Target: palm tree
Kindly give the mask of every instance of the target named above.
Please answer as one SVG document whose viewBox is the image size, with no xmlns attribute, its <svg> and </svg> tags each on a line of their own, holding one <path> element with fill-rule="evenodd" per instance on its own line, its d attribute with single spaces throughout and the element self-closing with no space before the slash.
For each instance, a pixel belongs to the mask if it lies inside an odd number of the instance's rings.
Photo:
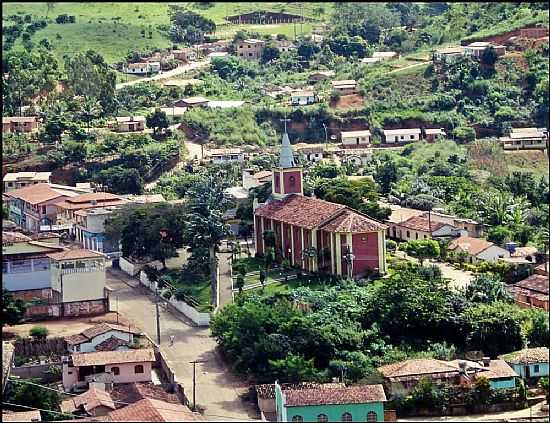
<svg viewBox="0 0 550 423">
<path fill-rule="evenodd" d="M 87 100 L 81 105 L 80 112 L 80 116 L 87 124 L 88 133 L 90 128 L 91 121 L 98 116 L 102 112 L 102 108 L 99 102 L 95 100 Z"/>
</svg>

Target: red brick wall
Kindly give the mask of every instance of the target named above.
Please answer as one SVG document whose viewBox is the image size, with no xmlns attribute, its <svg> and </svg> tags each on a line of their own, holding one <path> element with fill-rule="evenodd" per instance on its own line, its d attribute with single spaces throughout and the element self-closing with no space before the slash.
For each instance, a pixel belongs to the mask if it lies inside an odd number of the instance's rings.
<svg viewBox="0 0 550 423">
<path fill-rule="evenodd" d="M 15 291 L 11 293 L 15 299 L 20 299 L 26 301 L 31 301 L 36 298 L 43 300 L 50 300 L 52 296 L 52 292 L 50 288 L 46 288 L 44 289 L 39 289 L 20 291 Z"/>
<path fill-rule="evenodd" d="M 354 268 L 354 275 L 361 274 L 370 269 L 379 268 L 378 235 L 377 231 L 364 234 L 356 234 L 352 235 L 353 253 L 355 255 Z M 363 240 L 366 235 L 367 240 Z"/>
<path fill-rule="evenodd" d="M 283 236 L 284 240 L 283 251 L 283 256 L 286 258 L 290 258 L 288 254 L 288 250 L 292 248 L 291 241 L 291 234 L 290 225 L 283 223 Z"/>
<path fill-rule="evenodd" d="M 301 193 L 301 171 L 294 171 L 292 172 L 285 172 L 283 176 L 284 180 L 283 179 L 285 194 L 292 193 Z M 294 177 L 294 184 L 291 184 L 291 178 Z"/>
<path fill-rule="evenodd" d="M 277 193 L 281 193 L 280 180 L 280 173 L 278 172 L 274 172 L 274 192 Z"/>
</svg>

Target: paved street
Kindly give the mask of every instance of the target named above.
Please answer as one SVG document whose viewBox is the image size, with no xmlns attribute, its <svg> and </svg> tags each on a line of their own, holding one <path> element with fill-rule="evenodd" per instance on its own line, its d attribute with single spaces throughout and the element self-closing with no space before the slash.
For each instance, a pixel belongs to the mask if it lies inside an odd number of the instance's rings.
<svg viewBox="0 0 550 423">
<path fill-rule="evenodd" d="M 219 290 L 220 308 L 224 307 L 224 306 L 233 302 L 232 286 L 230 253 L 219 253 L 217 254 L 219 266 Z"/>
<path fill-rule="evenodd" d="M 161 349 L 168 359 L 170 366 L 174 369 L 179 382 L 183 384 L 188 397 L 192 399 L 192 365 L 188 363 L 193 360 L 208 360 L 203 364 L 197 364 L 197 404 L 206 408 L 205 415 L 212 420 L 250 420 L 259 418 L 252 404 L 242 402 L 239 397 L 239 393 L 246 392 L 247 385 L 229 372 L 215 350 L 216 344 L 214 339 L 210 337 L 208 328 L 197 328 L 188 322 L 181 320 L 185 317 L 177 316 L 161 307 L 160 317 L 161 335 Z M 107 285 L 114 290 L 111 295 L 113 299 L 117 296 L 121 314 L 149 335 L 151 339 L 156 340 L 156 331 L 155 308 L 152 294 L 143 287 L 139 286 L 138 281 L 130 278 L 120 271 L 108 268 L 107 275 Z M 171 348 L 168 343 L 171 335 L 175 335 L 175 343 Z"/>
<path fill-rule="evenodd" d="M 116 84 L 116 90 L 120 89 L 126 86 L 129 86 L 144 82 L 166 79 L 179 75 L 194 69 L 199 69 L 199 68 L 208 66 L 210 63 L 209 59 L 204 61 L 194 62 L 180 66 L 176 68 L 169 71 L 163 72 L 151 77 L 146 78 L 142 78 L 122 83 Z"/>
</svg>

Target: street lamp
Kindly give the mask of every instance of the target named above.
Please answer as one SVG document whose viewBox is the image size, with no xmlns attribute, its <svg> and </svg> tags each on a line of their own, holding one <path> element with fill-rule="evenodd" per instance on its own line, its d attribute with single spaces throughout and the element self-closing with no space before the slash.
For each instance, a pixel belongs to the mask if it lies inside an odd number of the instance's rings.
<svg viewBox="0 0 550 423">
<path fill-rule="evenodd" d="M 352 279 L 353 269 L 353 260 L 355 259 L 355 255 L 352 254 L 349 244 L 346 249 L 346 253 L 343 257 L 347 265 L 347 268 L 348 278 Z"/>
</svg>

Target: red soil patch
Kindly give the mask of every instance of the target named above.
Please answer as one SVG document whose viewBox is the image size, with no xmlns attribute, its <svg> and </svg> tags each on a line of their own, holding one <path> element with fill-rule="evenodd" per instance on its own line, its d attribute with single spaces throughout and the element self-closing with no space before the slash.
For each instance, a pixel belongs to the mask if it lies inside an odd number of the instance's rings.
<svg viewBox="0 0 550 423">
<path fill-rule="evenodd" d="M 343 95 L 339 97 L 336 101 L 332 100 L 330 101 L 329 106 L 332 108 L 359 108 L 364 106 L 364 102 L 363 97 L 357 94 L 351 94 L 349 95 Z"/>
</svg>

